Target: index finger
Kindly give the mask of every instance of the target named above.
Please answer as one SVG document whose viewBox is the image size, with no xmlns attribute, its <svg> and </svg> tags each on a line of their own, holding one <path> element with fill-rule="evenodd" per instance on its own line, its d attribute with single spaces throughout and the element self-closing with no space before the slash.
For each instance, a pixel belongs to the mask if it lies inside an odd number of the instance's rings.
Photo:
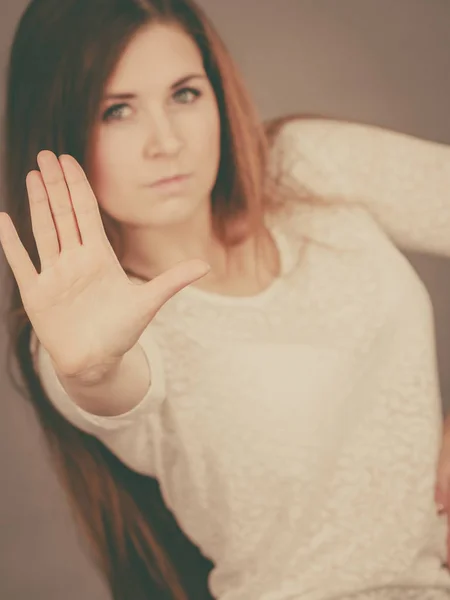
<svg viewBox="0 0 450 600">
<path fill-rule="evenodd" d="M 64 173 L 71 198 L 73 207 L 77 220 L 78 226 L 83 244 L 87 244 L 91 241 L 103 239 L 107 239 L 100 213 L 97 200 L 82 167 L 75 158 L 68 154 L 64 154 L 59 157 L 60 163 Z"/>
</svg>

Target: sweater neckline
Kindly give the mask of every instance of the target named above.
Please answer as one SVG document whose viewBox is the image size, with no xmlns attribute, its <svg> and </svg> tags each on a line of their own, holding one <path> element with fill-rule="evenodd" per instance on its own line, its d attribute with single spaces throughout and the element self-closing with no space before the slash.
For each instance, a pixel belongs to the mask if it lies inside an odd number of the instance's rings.
<svg viewBox="0 0 450 600">
<path fill-rule="evenodd" d="M 258 293 L 250 295 L 235 296 L 203 289 L 192 285 L 183 288 L 178 294 L 186 299 L 190 298 L 217 304 L 238 306 L 259 304 L 266 301 L 275 294 L 282 283 L 285 275 L 289 271 L 291 264 L 291 253 L 288 241 L 283 231 L 276 224 L 271 224 L 268 228 L 272 236 L 279 255 L 280 271 L 278 275 L 274 277 L 270 284 Z"/>
<path fill-rule="evenodd" d="M 272 281 L 268 286 L 256 294 L 241 296 L 228 295 L 223 293 L 206 290 L 190 285 L 187 286 L 178 292 L 175 296 L 187 300 L 189 299 L 224 305 L 257 305 L 266 301 L 274 295 L 282 284 L 284 277 L 292 267 L 293 255 L 287 238 L 279 223 L 269 223 L 268 228 L 278 251 L 280 267 L 280 272 Z M 142 278 L 130 274 L 128 278 L 141 282 L 146 282 Z"/>
</svg>

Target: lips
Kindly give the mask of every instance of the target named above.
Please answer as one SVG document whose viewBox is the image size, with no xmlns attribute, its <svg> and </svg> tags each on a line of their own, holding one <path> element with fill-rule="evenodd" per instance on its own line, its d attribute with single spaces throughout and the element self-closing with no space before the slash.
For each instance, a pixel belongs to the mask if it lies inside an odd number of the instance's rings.
<svg viewBox="0 0 450 600">
<path fill-rule="evenodd" d="M 188 174 L 181 174 L 179 175 L 173 176 L 165 178 L 162 178 L 150 184 L 150 187 L 155 187 L 159 185 L 182 182 L 182 181 L 186 180 L 189 176 Z"/>
</svg>

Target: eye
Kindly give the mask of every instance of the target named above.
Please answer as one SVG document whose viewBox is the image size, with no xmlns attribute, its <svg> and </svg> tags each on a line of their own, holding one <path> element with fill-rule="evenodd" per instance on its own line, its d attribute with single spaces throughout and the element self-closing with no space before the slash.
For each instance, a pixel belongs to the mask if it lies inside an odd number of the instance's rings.
<svg viewBox="0 0 450 600">
<path fill-rule="evenodd" d="M 116 104 L 109 107 L 104 113 L 102 119 L 105 122 L 113 120 L 119 120 L 121 111 L 124 107 L 128 107 L 128 105 L 123 103 L 121 104 Z M 119 117 L 117 117 L 118 112 L 119 113 Z"/>
<path fill-rule="evenodd" d="M 180 101 L 181 104 L 189 104 L 195 102 L 196 99 L 201 96 L 201 92 L 198 89 L 186 87 L 179 90 L 174 94 L 174 98 Z"/>
</svg>

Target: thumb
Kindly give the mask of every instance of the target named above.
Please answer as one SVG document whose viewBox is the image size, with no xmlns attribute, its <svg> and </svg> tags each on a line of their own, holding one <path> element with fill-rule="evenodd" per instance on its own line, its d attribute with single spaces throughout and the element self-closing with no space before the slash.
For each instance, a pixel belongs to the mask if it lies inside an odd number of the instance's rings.
<svg viewBox="0 0 450 600">
<path fill-rule="evenodd" d="M 155 313 L 172 297 L 183 288 L 199 279 L 207 274 L 211 268 L 209 264 L 202 260 L 198 259 L 191 259 L 177 264 L 145 284 L 139 286 L 142 301 L 148 309 Z"/>
</svg>

